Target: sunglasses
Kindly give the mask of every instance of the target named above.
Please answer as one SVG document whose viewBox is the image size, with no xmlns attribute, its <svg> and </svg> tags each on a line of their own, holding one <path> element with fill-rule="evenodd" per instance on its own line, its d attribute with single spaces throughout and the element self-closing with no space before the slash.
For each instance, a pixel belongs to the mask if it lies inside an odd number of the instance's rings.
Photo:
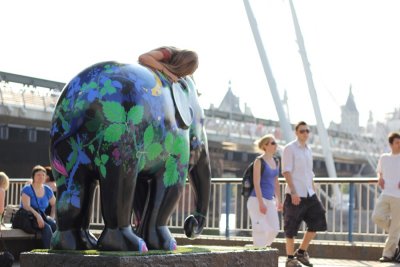
<svg viewBox="0 0 400 267">
<path fill-rule="evenodd" d="M 269 143 L 270 145 L 274 145 L 278 144 L 274 141 L 273 141 Z M 267 145 L 268 145 L 269 144 L 267 144 Z"/>
<path fill-rule="evenodd" d="M 304 133 L 308 133 L 311 131 L 308 129 L 303 129 L 299 130 L 299 133 L 303 134 Z"/>
</svg>

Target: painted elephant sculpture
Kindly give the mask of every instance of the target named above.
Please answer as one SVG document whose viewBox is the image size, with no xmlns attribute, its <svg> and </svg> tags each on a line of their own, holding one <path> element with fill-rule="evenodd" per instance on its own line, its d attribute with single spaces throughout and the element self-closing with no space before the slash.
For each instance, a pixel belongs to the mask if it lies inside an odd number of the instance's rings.
<svg viewBox="0 0 400 267">
<path fill-rule="evenodd" d="M 123 64 L 115 62 L 104 62 L 92 66 L 83 71 L 67 84 L 63 90 L 55 109 L 51 125 L 50 158 L 57 185 L 57 229 L 52 239 L 52 249 L 75 250 L 94 249 L 124 251 L 146 251 L 150 249 L 176 250 L 176 242 L 167 227 L 167 223 L 185 187 L 186 178 L 189 177 L 195 196 L 195 211 L 186 219 L 184 227 L 187 237 L 193 238 L 200 234 L 206 222 L 210 191 L 210 166 L 206 136 L 204 128 L 204 113 L 198 102 L 198 97 L 194 82 L 188 77 L 182 78 L 176 83 L 169 82 L 161 72 L 156 72 L 138 64 Z M 89 232 L 94 190 L 99 182 L 101 210 L 105 226 L 98 240 Z"/>
</svg>

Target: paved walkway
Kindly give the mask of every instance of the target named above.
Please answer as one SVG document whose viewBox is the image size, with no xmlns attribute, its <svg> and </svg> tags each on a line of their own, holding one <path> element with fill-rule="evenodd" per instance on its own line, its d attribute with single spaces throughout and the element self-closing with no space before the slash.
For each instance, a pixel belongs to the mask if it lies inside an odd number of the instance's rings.
<svg viewBox="0 0 400 267">
<path fill-rule="evenodd" d="M 346 260 L 326 259 L 318 258 L 312 258 L 311 261 L 313 263 L 313 267 L 370 267 L 374 266 L 385 267 L 392 267 L 396 266 L 399 267 L 400 263 L 381 263 L 377 261 L 368 261 Z M 285 267 L 286 257 L 279 257 L 279 267 Z"/>
</svg>

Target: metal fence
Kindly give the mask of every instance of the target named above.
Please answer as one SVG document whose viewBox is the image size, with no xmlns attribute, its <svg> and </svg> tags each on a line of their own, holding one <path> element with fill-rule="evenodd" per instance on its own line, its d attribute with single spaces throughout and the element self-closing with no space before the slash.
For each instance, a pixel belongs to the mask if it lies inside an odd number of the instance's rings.
<svg viewBox="0 0 400 267">
<path fill-rule="evenodd" d="M 356 241 L 383 242 L 385 238 L 384 232 L 371 221 L 371 214 L 373 210 L 375 201 L 380 193 L 375 178 L 315 178 L 315 182 L 317 189 L 317 194 L 325 207 L 328 226 L 327 231 L 317 235 L 318 239 L 329 240 L 346 240 L 350 242 Z M 229 238 L 235 236 L 251 236 L 251 225 L 245 202 L 241 194 L 241 178 L 213 178 L 211 187 L 210 202 L 206 225 L 203 234 L 208 235 L 220 235 Z M 182 231 L 185 218 L 194 212 L 195 206 L 193 195 L 190 184 L 188 182 L 186 188 L 169 222 L 169 226 L 172 231 Z M 6 195 L 6 204 L 20 204 L 20 191 L 28 179 L 11 179 L 9 189 Z M 97 186 L 95 193 L 92 210 L 91 227 L 103 227 L 99 191 Z M 281 228 L 279 236 L 283 238 L 283 217 L 280 212 Z M 281 184 L 282 199 L 284 199 L 284 180 L 280 178 Z M 305 228 L 304 224 L 299 234 L 304 233 Z"/>
</svg>

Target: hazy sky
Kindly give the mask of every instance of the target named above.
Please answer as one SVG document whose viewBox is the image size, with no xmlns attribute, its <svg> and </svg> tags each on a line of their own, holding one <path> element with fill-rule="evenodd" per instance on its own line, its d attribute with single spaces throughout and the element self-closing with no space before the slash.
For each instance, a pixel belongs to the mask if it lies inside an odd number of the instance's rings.
<svg viewBox="0 0 400 267">
<path fill-rule="evenodd" d="M 162 45 L 172 45 L 197 51 L 200 58 L 200 66 L 195 75 L 204 107 L 208 108 L 211 103 L 218 106 L 231 82 L 233 92 L 240 97 L 242 106 L 246 102 L 256 116 L 276 120 L 277 116 L 244 7 L 242 0 L 163 0 L 63 1 L 1 1 L 0 20 L 0 71 L 8 72 L 64 82 L 68 82 L 72 77 L 85 68 L 100 61 L 115 60 L 128 63 L 137 61 L 137 57 L 142 53 Z M 340 122 L 340 106 L 345 103 L 351 83 L 360 116 L 360 124 L 365 126 L 370 109 L 375 119 L 383 120 L 385 114 L 400 106 L 400 40 L 399 36 L 400 18 L 400 0 L 293 0 L 302 31 L 325 124 L 327 127 L 330 121 Z M 291 122 L 305 120 L 311 123 L 316 123 L 297 45 L 288 1 L 276 0 L 249 0 L 253 8 L 280 95 L 287 89 Z"/>
</svg>

